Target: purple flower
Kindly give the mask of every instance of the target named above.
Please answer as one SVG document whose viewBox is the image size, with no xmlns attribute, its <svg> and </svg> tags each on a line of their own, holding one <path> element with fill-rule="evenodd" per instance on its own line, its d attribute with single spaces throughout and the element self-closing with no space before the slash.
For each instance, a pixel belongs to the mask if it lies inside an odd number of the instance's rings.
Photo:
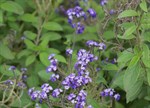
<svg viewBox="0 0 150 108">
<path fill-rule="evenodd" d="M 22 80 L 25 81 L 27 80 L 27 75 L 22 75 Z"/>
<path fill-rule="evenodd" d="M 119 101 L 120 99 L 120 95 L 119 94 L 115 94 L 114 97 L 116 101 Z"/>
<path fill-rule="evenodd" d="M 94 9 L 90 8 L 87 10 L 87 11 L 92 18 L 96 18 L 96 13 Z"/>
<path fill-rule="evenodd" d="M 84 25 L 79 22 L 77 23 L 76 32 L 78 34 L 82 34 L 85 28 Z"/>
<path fill-rule="evenodd" d="M 50 54 L 48 58 L 48 60 L 54 59 L 52 58 L 56 55 L 54 54 Z"/>
<path fill-rule="evenodd" d="M 41 91 L 43 92 L 40 92 L 40 99 L 47 99 L 48 97 L 46 92 L 45 91 Z"/>
<path fill-rule="evenodd" d="M 52 74 L 50 78 L 51 81 L 54 82 L 58 79 L 59 79 L 59 75 L 57 74 Z"/>
<path fill-rule="evenodd" d="M 28 91 L 28 95 L 30 95 L 30 97 L 33 92 L 35 88 L 33 87 L 34 88 L 30 88 Z"/>
<path fill-rule="evenodd" d="M 61 94 L 59 93 L 63 92 L 63 90 L 58 88 L 54 90 L 53 90 L 52 95 L 55 99 L 56 98 Z"/>
<path fill-rule="evenodd" d="M 47 93 L 48 93 L 52 90 L 54 89 L 47 83 L 43 84 L 41 87 L 42 91 L 46 92 Z"/>
<path fill-rule="evenodd" d="M 66 50 L 66 55 L 72 55 L 73 51 L 73 50 L 69 48 L 69 49 Z"/>
<path fill-rule="evenodd" d="M 27 72 L 27 68 L 21 68 L 21 70 L 23 73 Z"/>
<path fill-rule="evenodd" d="M 40 98 L 40 94 L 41 92 L 37 90 L 38 91 L 32 91 L 34 92 L 30 95 L 32 100 L 35 100 Z"/>
<path fill-rule="evenodd" d="M 103 43 L 99 43 L 98 46 L 99 50 L 105 50 L 106 49 L 106 45 Z"/>
<path fill-rule="evenodd" d="M 10 66 L 8 70 L 14 71 L 16 68 L 15 66 Z"/>
<path fill-rule="evenodd" d="M 109 12 L 110 15 L 113 15 L 115 12 L 115 10 L 111 9 Z"/>
<path fill-rule="evenodd" d="M 71 100 L 73 100 L 75 99 L 76 95 L 72 93 L 70 95 L 69 94 L 67 98 L 70 102 L 71 101 L 74 103 L 75 102 Z"/>
<path fill-rule="evenodd" d="M 108 1 L 106 0 L 100 0 L 100 5 L 102 6 L 106 5 Z"/>
<path fill-rule="evenodd" d="M 18 82 L 17 85 L 18 87 L 22 88 L 26 88 L 26 84 L 22 82 Z"/>
<path fill-rule="evenodd" d="M 13 85 L 15 83 L 11 80 L 6 80 L 4 83 L 4 84 L 9 85 Z"/>
</svg>

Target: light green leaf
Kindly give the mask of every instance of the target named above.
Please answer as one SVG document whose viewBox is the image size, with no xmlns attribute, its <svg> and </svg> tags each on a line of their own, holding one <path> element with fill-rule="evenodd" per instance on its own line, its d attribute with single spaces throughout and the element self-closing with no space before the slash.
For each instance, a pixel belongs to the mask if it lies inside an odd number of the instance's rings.
<svg viewBox="0 0 150 108">
<path fill-rule="evenodd" d="M 12 60 L 13 59 L 15 58 L 13 54 L 9 48 L 5 45 L 0 42 L 0 55 L 5 58 L 8 59 Z"/>
<path fill-rule="evenodd" d="M 28 49 L 34 50 L 36 46 L 31 40 L 25 39 L 25 41 L 24 41 Z"/>
<path fill-rule="evenodd" d="M 40 53 L 39 58 L 40 56 L 40 60 L 45 66 L 49 66 L 50 65 L 50 61 L 48 59 L 49 54 L 45 52 L 41 52 L 43 53 Z"/>
<path fill-rule="evenodd" d="M 61 35 L 57 33 L 53 32 L 49 32 L 44 34 L 43 34 L 41 39 L 42 41 L 45 40 L 49 41 L 53 41 L 61 39 Z"/>
<path fill-rule="evenodd" d="M 21 19 L 22 20 L 26 22 L 38 22 L 37 16 L 36 18 L 34 15 L 26 13 L 27 14 L 25 14 L 20 17 Z"/>
<path fill-rule="evenodd" d="M 150 68 L 148 68 L 147 71 L 147 80 L 150 87 Z"/>
<path fill-rule="evenodd" d="M 36 56 L 34 55 L 31 55 L 28 57 L 27 58 L 25 63 L 27 67 L 28 66 L 34 62 L 36 58 Z"/>
<path fill-rule="evenodd" d="M 38 74 L 41 79 L 46 82 L 50 80 L 50 76 L 54 73 L 51 72 L 47 73 L 46 70 L 41 70 L 43 71 L 39 71 Z"/>
<path fill-rule="evenodd" d="M 114 64 L 108 64 L 103 66 L 103 70 L 118 70 L 118 67 Z"/>
<path fill-rule="evenodd" d="M 140 75 L 143 70 L 142 69 L 139 62 L 138 64 L 137 62 L 137 64 L 131 67 L 128 67 L 125 72 L 123 80 L 124 86 L 124 88 L 126 92 L 127 104 L 129 101 L 133 101 L 136 97 L 137 98 L 142 86 L 143 82 L 143 80 L 139 78 L 141 78 L 141 77 Z"/>
<path fill-rule="evenodd" d="M 127 36 L 131 35 L 136 29 L 138 27 L 134 25 L 134 26 L 129 27 L 125 32 L 123 36 L 127 37 Z"/>
<path fill-rule="evenodd" d="M 31 40 L 34 40 L 36 37 L 38 35 L 30 31 L 25 31 L 24 33 L 25 37 L 26 37 Z"/>
<path fill-rule="evenodd" d="M 17 55 L 18 60 L 19 59 L 23 57 L 23 56 L 27 56 L 32 53 L 30 50 L 25 50 L 27 49 L 20 51 Z"/>
<path fill-rule="evenodd" d="M 145 65 L 145 66 L 150 68 L 150 52 L 149 47 L 145 44 L 143 44 L 142 47 L 143 47 L 142 60 Z"/>
<path fill-rule="evenodd" d="M 145 0 L 142 0 L 141 4 L 140 2 L 140 7 L 143 11 L 148 12 L 147 5 Z"/>
<path fill-rule="evenodd" d="M 130 67 L 136 65 L 138 62 L 141 56 L 142 55 L 135 55 L 131 60 L 128 66 Z"/>
<path fill-rule="evenodd" d="M 56 55 L 55 57 L 58 61 L 63 63 L 67 63 L 65 58 L 61 55 Z"/>
<path fill-rule="evenodd" d="M 1 9 L 0 12 L 0 24 L 3 23 L 3 13 Z"/>
<path fill-rule="evenodd" d="M 122 39 L 126 39 L 127 40 L 135 38 L 135 36 L 133 35 L 123 36 L 117 35 L 118 38 Z"/>
<path fill-rule="evenodd" d="M 1 4 L 0 7 L 0 8 L 9 12 L 12 12 L 17 14 L 22 15 L 24 12 L 23 8 L 17 3 L 12 1 L 8 1 L 6 2 Z"/>
<path fill-rule="evenodd" d="M 123 12 L 119 14 L 118 18 L 130 17 L 137 16 L 138 16 L 138 13 L 134 10 L 127 10 L 123 11 Z"/>
<path fill-rule="evenodd" d="M 63 29 L 60 24 L 59 24 L 55 22 L 48 22 L 44 24 L 43 27 L 48 30 L 53 31 L 63 31 Z"/>
</svg>

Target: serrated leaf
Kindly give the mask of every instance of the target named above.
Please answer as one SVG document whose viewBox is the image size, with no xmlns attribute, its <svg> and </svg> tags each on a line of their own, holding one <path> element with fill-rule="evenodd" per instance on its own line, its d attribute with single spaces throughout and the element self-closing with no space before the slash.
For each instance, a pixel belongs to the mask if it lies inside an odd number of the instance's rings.
<svg viewBox="0 0 150 108">
<path fill-rule="evenodd" d="M 43 27 L 44 28 L 51 31 L 63 31 L 63 29 L 61 25 L 55 22 L 48 22 L 44 24 Z"/>
<path fill-rule="evenodd" d="M 143 11 L 148 12 L 147 5 L 145 0 L 142 0 L 141 4 L 140 2 L 140 7 Z"/>
<path fill-rule="evenodd" d="M 36 56 L 34 55 L 31 55 L 28 57 L 27 58 L 25 63 L 27 67 L 28 66 L 34 62 L 36 58 Z"/>
<path fill-rule="evenodd" d="M 43 53 L 40 53 L 39 58 L 40 56 L 40 60 L 45 66 L 49 66 L 50 65 L 50 61 L 48 59 L 49 54 L 45 52 L 41 52 Z"/>
<path fill-rule="evenodd" d="M 30 31 L 25 31 L 24 33 L 25 37 L 26 37 L 31 40 L 34 40 L 36 37 L 38 35 Z"/>
<path fill-rule="evenodd" d="M 41 70 L 43 71 L 39 71 L 38 74 L 41 79 L 46 82 L 50 80 L 50 76 L 54 73 L 51 72 L 47 73 L 46 70 Z"/>
<path fill-rule="evenodd" d="M 61 55 L 56 55 L 55 57 L 58 61 L 63 63 L 67 63 L 65 58 Z"/>
<path fill-rule="evenodd" d="M 138 13 L 134 10 L 127 10 L 123 11 L 123 12 L 119 14 L 118 18 L 130 17 L 137 16 L 138 16 Z"/>
<path fill-rule="evenodd" d="M 24 12 L 23 8 L 17 3 L 12 1 L 8 1 L 4 3 L 3 3 L 0 5 L 1 9 L 5 10 L 9 12 L 12 12 L 17 14 L 22 15 Z"/>
<path fill-rule="evenodd" d="M 11 60 L 15 58 L 13 54 L 9 48 L 5 45 L 0 42 L 0 55 L 5 58 Z"/>
<path fill-rule="evenodd" d="M 34 15 L 26 13 L 27 14 L 25 14 L 20 17 L 21 19 L 22 20 L 26 22 L 38 22 L 37 16 L 36 18 Z"/>
</svg>

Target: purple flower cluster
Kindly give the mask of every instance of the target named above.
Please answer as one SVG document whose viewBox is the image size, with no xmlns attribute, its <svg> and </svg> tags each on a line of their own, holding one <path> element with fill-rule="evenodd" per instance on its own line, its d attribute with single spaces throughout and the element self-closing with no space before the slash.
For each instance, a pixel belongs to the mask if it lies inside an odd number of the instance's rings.
<svg viewBox="0 0 150 108">
<path fill-rule="evenodd" d="M 50 59 L 51 65 L 47 67 L 46 71 L 48 72 L 52 72 L 53 70 L 53 72 L 57 70 L 57 61 L 58 63 L 57 59 L 54 58 L 55 54 L 51 54 L 48 58 L 49 61 Z"/>
<path fill-rule="evenodd" d="M 22 88 L 26 88 L 26 84 L 23 82 L 18 82 L 17 85 L 18 87 L 24 89 Z"/>
<path fill-rule="evenodd" d="M 43 90 L 39 91 L 41 90 L 35 90 L 35 88 L 31 88 L 28 90 L 28 94 L 31 98 L 33 100 L 40 100 L 38 101 L 42 102 L 42 100 L 46 100 L 48 97 L 48 92 L 49 94 L 51 90 L 52 92 L 53 88 L 48 84 L 46 83 L 42 85 L 41 88 Z"/>
<path fill-rule="evenodd" d="M 73 27 L 71 28 L 76 28 L 76 33 L 79 34 L 83 33 L 83 32 L 85 28 L 83 24 L 79 21 L 80 22 L 75 22 L 75 19 L 79 19 L 83 18 L 85 21 L 87 18 L 86 12 L 84 12 L 82 8 L 80 6 L 76 6 L 76 7 L 68 9 L 66 13 L 68 17 L 68 23 Z M 96 18 L 96 13 L 94 9 L 91 8 L 87 10 L 87 14 L 88 13 L 90 17 L 95 18 Z"/>
<path fill-rule="evenodd" d="M 99 57 L 95 56 L 88 51 L 87 51 L 84 49 L 80 49 L 77 55 L 78 56 L 77 59 L 78 60 L 75 65 L 76 66 L 74 66 L 76 70 L 77 70 L 79 75 L 85 74 L 84 73 L 86 70 L 86 68 L 89 62 L 92 62 L 99 59 L 97 58 Z"/>
<path fill-rule="evenodd" d="M 53 89 L 52 95 L 55 99 L 56 98 L 60 95 L 61 92 L 62 94 L 63 90 L 58 88 L 57 87 L 54 91 Z"/>
<path fill-rule="evenodd" d="M 89 84 L 87 83 L 92 82 L 92 79 L 87 75 L 83 76 L 77 75 L 77 76 L 73 73 L 70 74 L 70 75 L 65 78 L 62 82 L 62 84 L 67 91 L 69 88 L 75 89 L 84 85 Z"/>
<path fill-rule="evenodd" d="M 114 89 L 109 88 L 104 90 L 99 94 L 103 97 L 108 97 L 108 96 L 112 98 L 113 97 L 116 101 L 120 100 L 120 95 L 117 93 L 116 93 Z"/>
<path fill-rule="evenodd" d="M 10 66 L 8 70 L 13 71 L 17 68 L 14 66 Z"/>
<path fill-rule="evenodd" d="M 67 56 L 72 55 L 73 51 L 73 50 L 69 48 L 69 49 L 66 50 L 66 55 L 69 55 Z"/>
<path fill-rule="evenodd" d="M 59 75 L 57 74 L 52 74 L 50 78 L 51 81 L 54 82 L 58 79 L 59 79 Z"/>
<path fill-rule="evenodd" d="M 13 85 L 15 83 L 11 80 L 6 80 L 4 83 L 4 84 L 9 85 Z"/>
<path fill-rule="evenodd" d="M 84 108 L 84 107 L 86 104 L 86 100 L 87 94 L 84 90 L 80 90 L 79 94 L 77 95 L 73 93 L 69 94 L 71 95 L 68 95 L 67 99 L 70 101 L 71 101 L 71 103 L 75 104 L 75 108 Z M 92 108 L 91 104 L 90 106 L 89 104 L 88 108 Z"/>
<path fill-rule="evenodd" d="M 105 50 L 106 49 L 106 45 L 103 43 L 99 43 L 95 41 L 91 40 L 90 40 L 86 42 L 86 45 L 89 47 L 96 47 L 100 50 Z"/>
</svg>

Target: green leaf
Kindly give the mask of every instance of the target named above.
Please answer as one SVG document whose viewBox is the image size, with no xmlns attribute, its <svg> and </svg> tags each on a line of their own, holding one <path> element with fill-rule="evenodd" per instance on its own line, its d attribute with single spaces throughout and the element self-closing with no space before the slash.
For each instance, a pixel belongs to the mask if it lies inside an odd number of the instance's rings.
<svg viewBox="0 0 150 108">
<path fill-rule="evenodd" d="M 103 66 L 103 70 L 118 70 L 118 67 L 114 64 L 109 64 L 111 63 L 108 64 Z"/>
<path fill-rule="evenodd" d="M 141 4 L 140 2 L 140 7 L 143 11 L 148 12 L 147 5 L 145 0 L 142 0 Z"/>
<path fill-rule="evenodd" d="M 141 77 L 140 75 L 143 70 L 142 69 L 139 62 L 138 64 L 137 62 L 137 64 L 131 67 L 128 67 L 125 72 L 123 80 L 124 86 L 124 88 L 126 92 L 127 104 L 129 101 L 133 101 L 136 97 L 137 98 L 140 91 L 142 87 L 143 81 L 144 80 L 140 79 Z"/>
<path fill-rule="evenodd" d="M 8 59 L 12 60 L 13 59 L 15 58 L 13 54 L 9 48 L 5 45 L 0 42 L 0 55 L 5 58 Z"/>
<path fill-rule="evenodd" d="M 27 56 L 31 54 L 32 52 L 29 50 L 26 49 L 21 51 L 17 54 L 17 59 L 19 59 L 23 57 L 23 56 Z"/>
<path fill-rule="evenodd" d="M 15 77 L 14 76 L 13 72 L 9 70 L 9 67 L 11 66 L 7 65 L 1 65 L 0 68 L 0 73 L 7 76 L 11 77 Z M 14 71 L 16 76 L 19 76 L 20 74 L 19 70 L 17 69 L 15 70 Z"/>
<path fill-rule="evenodd" d="M 54 73 L 51 72 L 47 73 L 46 70 L 41 70 L 43 71 L 39 71 L 38 74 L 41 79 L 46 82 L 50 80 L 50 76 Z"/>
<path fill-rule="evenodd" d="M 44 24 L 43 27 L 48 30 L 53 31 L 63 31 L 63 27 L 62 29 L 61 25 L 57 24 L 59 23 L 53 22 L 48 22 Z"/>
<path fill-rule="evenodd" d="M 34 40 L 36 37 L 38 35 L 30 31 L 25 31 L 24 33 L 25 37 L 26 37 L 31 40 Z"/>
<path fill-rule="evenodd" d="M 25 41 L 24 41 L 28 49 L 34 50 L 36 46 L 31 40 L 25 39 Z"/>
<path fill-rule="evenodd" d="M 65 58 L 61 55 L 56 55 L 55 57 L 58 61 L 63 63 L 67 63 Z"/>
<path fill-rule="evenodd" d="M 41 52 L 43 53 L 40 53 L 39 58 L 40 56 L 40 60 L 45 66 L 49 66 L 50 64 L 49 60 L 48 59 L 49 54 L 45 52 Z"/>
<path fill-rule="evenodd" d="M 122 39 L 126 39 L 127 40 L 135 38 L 135 36 L 133 35 L 123 36 L 117 35 L 118 38 Z"/>
<path fill-rule="evenodd" d="M 149 47 L 145 44 L 143 44 L 142 47 L 143 47 L 142 60 L 145 65 L 145 66 L 150 68 L 150 52 Z"/>
<path fill-rule="evenodd" d="M 20 17 L 21 19 L 22 20 L 26 22 L 38 22 L 37 16 L 36 18 L 34 15 L 26 13 L 27 14 L 25 14 Z"/>
<path fill-rule="evenodd" d="M 136 65 L 138 62 L 141 56 L 142 55 L 135 55 L 131 60 L 128 66 L 130 67 Z"/>
<path fill-rule="evenodd" d="M 122 63 L 127 63 L 134 55 L 134 54 L 127 50 L 123 51 L 119 57 L 118 56 L 117 62 Z"/>
<path fill-rule="evenodd" d="M 119 14 L 118 18 L 130 17 L 137 16 L 138 16 L 138 13 L 134 10 L 127 10 L 123 11 L 123 12 Z"/>
<path fill-rule="evenodd" d="M 1 9 L 0 12 L 0 24 L 3 23 L 3 13 Z"/>
<path fill-rule="evenodd" d="M 49 41 L 53 41 L 61 39 L 61 35 L 57 33 L 53 32 L 49 32 L 44 34 L 43 34 L 41 39 L 42 41 L 45 40 Z"/>
<path fill-rule="evenodd" d="M 34 55 L 31 55 L 28 57 L 27 58 L 25 63 L 27 67 L 28 66 L 34 62 L 36 58 L 36 56 Z"/>
<path fill-rule="evenodd" d="M 150 87 L 150 68 L 148 68 L 147 71 L 147 80 Z"/>
<path fill-rule="evenodd" d="M 24 12 L 23 8 L 17 3 L 12 1 L 8 1 L 4 3 L 3 3 L 0 5 L 1 9 L 5 10 L 9 12 L 12 12 L 17 14 L 22 15 Z"/>
<path fill-rule="evenodd" d="M 27 85 L 30 87 L 28 88 L 32 87 L 35 87 L 39 85 L 39 80 L 38 76 L 32 76 L 34 75 L 30 76 L 27 78 Z"/>
<path fill-rule="evenodd" d="M 127 36 L 131 35 L 136 29 L 138 27 L 134 25 L 134 26 L 129 27 L 125 32 L 123 36 L 127 37 Z"/>
</svg>

